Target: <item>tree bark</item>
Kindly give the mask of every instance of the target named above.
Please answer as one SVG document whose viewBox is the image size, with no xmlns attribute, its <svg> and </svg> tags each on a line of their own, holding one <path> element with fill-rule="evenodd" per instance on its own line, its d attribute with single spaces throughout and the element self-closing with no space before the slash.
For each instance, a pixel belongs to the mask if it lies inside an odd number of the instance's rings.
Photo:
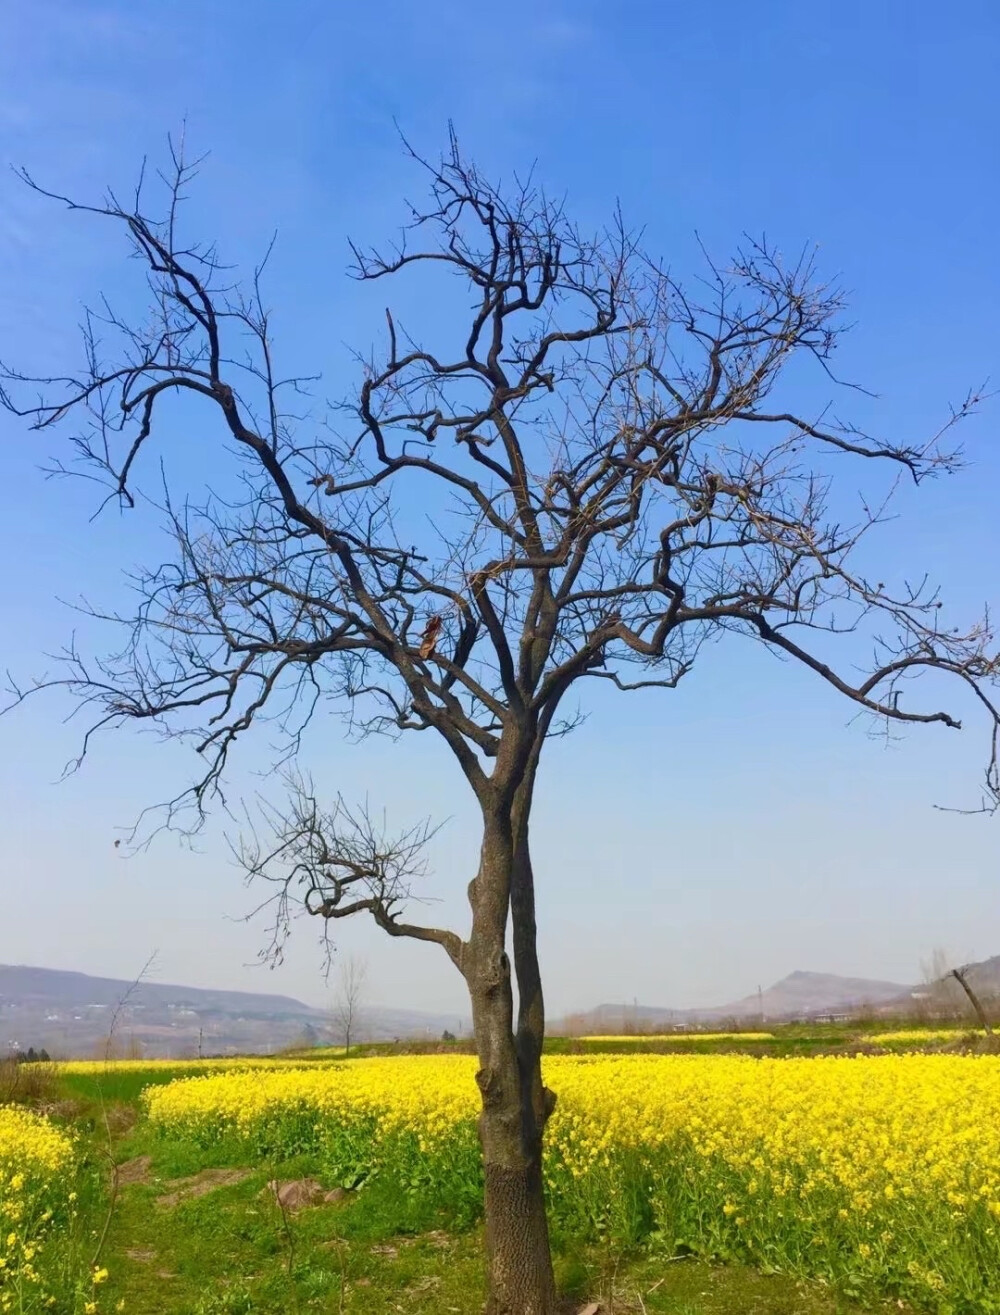
<svg viewBox="0 0 1000 1315">
<path fill-rule="evenodd" d="M 486 1315 L 555 1315 L 556 1293 L 551 1261 L 541 1166 L 541 1139 L 539 1135 L 535 1153 L 515 1167 L 509 1168 L 495 1162 L 485 1162 L 486 1245 L 488 1284 Z"/>
<path fill-rule="evenodd" d="M 515 891 L 524 899 L 526 851 L 526 833 L 516 841 L 509 809 L 486 821 L 479 873 L 469 889 L 474 921 L 463 966 L 470 993 L 479 1064 L 477 1078 L 482 1100 L 479 1132 L 484 1164 L 487 1291 L 486 1315 L 555 1315 L 556 1296 L 547 1225 L 542 1166 L 543 1129 L 555 1099 L 542 1086 L 540 1062 L 543 1022 L 540 989 L 525 996 L 519 970 L 521 993 L 518 1030 L 515 1035 L 511 965 L 505 947 L 508 914 Z M 529 925 L 515 915 L 515 961 L 520 971 L 534 958 L 533 896 Z M 531 1026 L 522 1027 L 527 1009 Z"/>
</svg>

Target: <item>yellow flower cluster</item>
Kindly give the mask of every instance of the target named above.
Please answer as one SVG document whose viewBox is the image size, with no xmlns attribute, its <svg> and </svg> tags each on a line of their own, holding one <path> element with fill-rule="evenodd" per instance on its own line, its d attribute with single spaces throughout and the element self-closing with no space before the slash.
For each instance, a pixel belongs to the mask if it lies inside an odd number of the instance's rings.
<svg viewBox="0 0 1000 1315">
<path fill-rule="evenodd" d="M 45 1119 L 19 1106 L 0 1106 L 0 1172 L 17 1172 L 32 1177 L 51 1178 L 63 1170 L 73 1159 L 73 1148 L 69 1137 Z"/>
<path fill-rule="evenodd" d="M 476 1117 L 477 1091 L 474 1082 L 475 1060 L 469 1056 L 440 1055 L 357 1060 L 347 1063 L 274 1069 L 240 1068 L 216 1075 L 188 1077 L 144 1090 L 143 1099 L 152 1122 L 184 1133 L 207 1128 L 250 1136 L 263 1121 L 307 1115 L 321 1121 L 355 1122 L 372 1117 L 383 1134 L 409 1127 L 427 1138 L 446 1137 L 456 1123 Z"/>
<path fill-rule="evenodd" d="M 27 1310 L 46 1304 L 50 1295 L 46 1290 L 45 1266 L 41 1254 L 52 1233 L 54 1216 L 69 1205 L 68 1186 L 74 1155 L 71 1139 L 42 1117 L 17 1106 L 0 1106 L 0 1311 Z"/>
<path fill-rule="evenodd" d="M 962 1029 L 953 1028 L 937 1029 L 908 1029 L 875 1033 L 864 1036 L 862 1040 L 870 1044 L 893 1046 L 900 1045 L 911 1045 L 916 1046 L 949 1042 L 968 1037 L 985 1035 L 982 1031 L 971 1027 Z"/>
<path fill-rule="evenodd" d="M 763 1042 L 776 1040 L 772 1032 L 689 1032 L 664 1034 L 644 1033 L 611 1036 L 597 1035 L 588 1035 L 570 1038 L 582 1042 L 618 1043 L 643 1042 L 689 1042 L 693 1041 L 706 1042 Z"/>
<path fill-rule="evenodd" d="M 720 1254 L 738 1255 L 931 1303 L 945 1292 L 957 1311 L 988 1311 L 989 1274 L 1000 1271 L 1000 1057 L 920 1054 L 782 1059 L 633 1053 L 626 1055 L 549 1056 L 543 1062 L 546 1080 L 559 1097 L 547 1134 L 546 1173 L 553 1208 L 605 1230 L 616 1228 L 614 1212 L 640 1200 L 658 1235 Z M 318 1068 L 240 1071 L 189 1078 L 147 1089 L 144 1098 L 150 1119 L 166 1132 L 203 1139 L 234 1133 L 262 1145 L 278 1144 L 272 1131 L 293 1128 L 300 1147 L 308 1144 L 307 1132 L 364 1123 L 375 1140 L 390 1148 L 393 1133 L 409 1134 L 422 1153 L 471 1144 L 469 1131 L 478 1112 L 474 1058 L 458 1054 L 365 1059 Z"/>
<path fill-rule="evenodd" d="M 97 1075 L 108 1073 L 190 1071 L 206 1072 L 255 1069 L 301 1068 L 305 1064 L 314 1062 L 310 1056 L 299 1056 L 292 1058 L 270 1056 L 252 1057 L 220 1057 L 183 1059 L 179 1058 L 88 1060 L 74 1060 L 58 1062 L 54 1067 L 61 1074 Z M 316 1056 L 316 1061 L 323 1062 L 343 1053 L 342 1049 L 328 1048 Z"/>
</svg>

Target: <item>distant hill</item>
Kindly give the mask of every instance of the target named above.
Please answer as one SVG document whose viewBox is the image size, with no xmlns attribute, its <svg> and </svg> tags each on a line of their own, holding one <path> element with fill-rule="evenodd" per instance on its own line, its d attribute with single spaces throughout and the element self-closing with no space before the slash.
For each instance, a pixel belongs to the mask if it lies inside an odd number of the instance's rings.
<svg viewBox="0 0 1000 1315">
<path fill-rule="evenodd" d="M 747 996 L 735 1002 L 705 1012 L 712 1017 L 755 1018 L 762 1010 L 765 1016 L 773 1019 L 794 1016 L 806 1017 L 841 1012 L 864 1006 L 878 1006 L 903 995 L 908 996 L 912 988 L 891 982 L 802 971 L 795 971 L 760 994 Z"/>
<path fill-rule="evenodd" d="M 103 1052 L 116 1010 L 115 1043 L 119 1049 L 135 1045 L 144 1055 L 171 1057 L 204 1054 L 265 1053 L 301 1043 L 336 1043 L 339 1039 L 329 1014 L 283 995 L 207 989 L 145 981 L 137 985 L 125 981 L 37 967 L 0 965 L 0 1054 L 11 1048 L 43 1047 L 55 1056 L 84 1057 Z M 358 1041 L 439 1036 L 445 1030 L 468 1031 L 469 1023 L 461 1017 L 373 1007 L 361 1010 Z"/>
<path fill-rule="evenodd" d="M 779 1021 L 847 1012 L 862 1006 L 879 1007 L 903 998 L 909 1001 L 913 988 L 889 982 L 802 971 L 795 971 L 766 990 L 723 1005 L 696 1009 L 673 1009 L 655 1006 L 606 1004 L 562 1022 L 573 1030 L 612 1032 L 629 1025 L 644 1028 L 672 1026 L 692 1026 L 729 1020 L 740 1022 L 755 1021 L 763 1014 L 764 1020 Z"/>
<path fill-rule="evenodd" d="M 0 1000 L 38 1001 L 69 1007 L 90 1005 L 115 1006 L 129 990 L 131 1002 L 144 1006 L 192 1004 L 201 1010 L 260 1014 L 269 1017 L 278 1017 L 288 1014 L 300 1015 L 319 1012 L 293 998 L 271 994 L 214 990 L 144 981 L 133 988 L 129 982 L 74 972 L 34 967 L 0 965 Z"/>
<path fill-rule="evenodd" d="M 36 967 L 0 965 L 0 1055 L 12 1048 L 44 1048 L 57 1057 L 88 1057 L 104 1053 L 112 1018 L 118 1012 L 114 1037 L 118 1050 L 134 1044 L 147 1057 L 182 1057 L 203 1054 L 268 1053 L 298 1044 L 336 1044 L 340 1039 L 329 1014 L 293 998 L 275 994 L 215 990 L 145 981 L 134 987 L 127 981 Z M 674 1009 L 657 1006 L 607 1004 L 553 1023 L 551 1029 L 615 1034 L 623 1030 L 736 1023 L 776 1022 L 853 1012 L 866 1007 L 884 1013 L 902 1013 L 938 1005 L 963 1011 L 968 1008 L 957 982 L 945 980 L 932 986 L 912 987 L 890 982 L 797 970 L 765 990 L 726 1004 L 700 1009 Z M 362 1009 L 357 1040 L 437 1038 L 446 1030 L 465 1036 L 472 1030 L 467 1017 L 374 1007 Z M 968 966 L 968 981 L 984 1001 L 1000 997 L 1000 955 Z"/>
</svg>

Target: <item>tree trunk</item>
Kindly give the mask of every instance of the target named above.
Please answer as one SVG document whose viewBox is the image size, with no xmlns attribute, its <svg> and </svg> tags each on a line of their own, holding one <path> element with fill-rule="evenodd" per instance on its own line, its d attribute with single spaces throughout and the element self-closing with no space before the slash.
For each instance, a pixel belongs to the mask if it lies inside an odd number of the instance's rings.
<svg viewBox="0 0 1000 1315">
<path fill-rule="evenodd" d="M 465 949 L 463 968 L 469 988 L 480 1068 L 476 1075 L 482 1098 L 479 1132 L 484 1164 L 487 1283 L 486 1315 L 556 1315 L 556 1297 L 548 1235 L 542 1169 L 542 1144 L 545 1123 L 555 1100 L 542 1086 L 540 1065 L 541 1035 L 526 1038 L 521 1027 L 526 1001 L 522 999 L 518 1030 L 515 1036 L 511 966 L 504 944 L 513 887 L 524 874 L 515 874 L 522 847 L 514 843 L 509 818 L 494 815 L 486 824 L 479 873 L 469 889 L 473 915 L 472 933 Z M 525 954 L 523 927 L 520 939 L 515 925 L 516 960 L 520 969 Z M 533 993 L 530 1005 L 532 1018 L 540 1019 L 541 993 Z M 530 921 L 530 939 L 534 939 L 534 917 Z"/>
<path fill-rule="evenodd" d="M 483 1100 L 479 1128 L 483 1157 L 485 1188 L 485 1232 L 488 1290 L 486 1315 L 554 1315 L 556 1300 L 548 1234 L 542 1170 L 543 1121 L 537 1120 L 531 1095 L 536 1082 L 541 1086 L 540 1074 L 521 1074 L 513 1036 L 508 1029 L 506 1043 L 497 1048 L 479 1045 L 482 1066 L 476 1076 Z M 477 1025 L 484 1014 L 474 1006 Z M 502 1015 L 502 1001 L 493 1018 Z"/>
<path fill-rule="evenodd" d="M 541 1138 L 539 1134 L 536 1147 L 528 1150 L 519 1144 L 512 1165 L 492 1159 L 484 1161 L 488 1293 L 485 1315 L 553 1315 L 556 1308 L 555 1284 L 552 1269 L 541 1166 Z"/>
</svg>

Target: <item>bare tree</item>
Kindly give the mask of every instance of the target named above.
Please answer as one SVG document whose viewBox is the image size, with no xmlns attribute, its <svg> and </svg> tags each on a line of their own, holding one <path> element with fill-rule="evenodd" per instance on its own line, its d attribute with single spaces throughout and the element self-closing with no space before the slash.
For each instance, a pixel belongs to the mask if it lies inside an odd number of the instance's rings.
<svg viewBox="0 0 1000 1315">
<path fill-rule="evenodd" d="M 959 985 L 953 971 L 954 960 L 943 946 L 932 947 L 929 958 L 921 961 L 921 997 L 926 1003 L 925 1012 L 940 1019 L 947 1018 L 957 1019 L 965 1009 Z"/>
<path fill-rule="evenodd" d="M 984 1035 L 992 1040 L 993 1033 L 981 1000 L 969 980 L 969 975 L 975 971 L 975 963 L 954 968 L 953 961 L 942 947 L 934 947 L 929 960 L 921 964 L 923 983 L 928 988 L 924 995 L 930 999 L 938 1014 L 960 1019 L 966 1002 L 970 1003 Z"/>
<path fill-rule="evenodd" d="M 353 955 L 341 962 L 338 974 L 338 983 L 332 1011 L 336 1032 L 345 1048 L 345 1056 L 349 1056 L 352 1037 L 356 1037 L 357 1029 L 359 1025 L 367 975 L 367 963 Z"/>
<path fill-rule="evenodd" d="M 479 1061 L 490 1315 L 549 1315 L 556 1309 L 541 1174 L 543 1132 L 556 1098 L 542 1083 L 543 1006 L 528 825 L 543 745 L 575 724 L 568 696 L 599 680 L 622 690 L 676 689 L 709 640 L 752 641 L 809 672 L 883 729 L 908 722 L 959 728 L 956 712 L 919 703 L 921 674 L 949 676 L 985 715 L 988 737 L 984 807 L 997 800 L 995 657 L 988 619 L 954 629 L 928 583 L 890 585 L 860 566 L 854 550 L 884 515 L 895 485 L 955 469 L 948 432 L 979 400 L 972 393 L 934 436 L 896 441 L 875 437 L 831 410 L 842 299 L 818 281 L 808 256 L 785 263 L 769 244 L 749 241 L 726 267 L 708 260 L 696 289 L 684 288 L 616 216 L 606 231 L 588 237 L 532 179 L 496 187 L 463 158 L 454 140 L 440 163 L 422 161 L 431 194 L 390 248 L 353 247 L 354 277 L 375 285 L 421 275 L 428 300 L 467 299 L 436 344 L 386 310 L 383 346 L 359 363 L 359 390 L 332 411 L 325 430 L 293 413 L 305 381 L 279 374 L 258 270 L 241 293 L 213 249 L 181 237 L 178 208 L 193 171 L 175 154 L 161 218 L 149 213 L 144 193 L 71 208 L 122 225 L 150 285 L 150 316 L 139 324 L 104 306 L 85 321 L 83 369 L 43 380 L 7 371 L 5 402 L 42 432 L 75 417 L 70 452 L 126 508 L 153 443 L 185 438 L 170 428 L 164 403 L 183 395 L 201 418 L 191 462 L 213 442 L 231 460 L 234 479 L 215 495 L 166 501 L 173 553 L 136 576 L 136 611 L 110 618 L 124 633 L 119 649 L 95 662 L 71 645 L 63 673 L 32 688 L 62 686 L 93 712 L 82 753 L 95 730 L 137 721 L 193 738 L 203 762 L 190 789 L 169 805 L 166 823 L 180 826 L 189 803 L 195 825 L 220 787 L 232 747 L 251 726 L 270 716 L 293 764 L 304 726 L 319 703 L 342 706 L 354 731 L 432 732 L 455 757 L 482 815 L 481 854 L 468 889 L 472 923 L 465 932 L 408 920 L 405 905 L 420 871 L 419 838 L 352 826 L 301 783 L 271 817 L 273 836 L 248 840 L 249 870 L 276 881 L 279 918 L 301 897 L 309 913 L 327 922 L 365 912 L 387 933 L 439 945 L 466 980 Z M 813 367 L 820 393 L 806 414 L 782 400 L 790 366 L 798 388 Z M 862 474 L 872 486 L 853 514 L 845 510 Z"/>
<path fill-rule="evenodd" d="M 971 1005 L 984 1034 L 989 1040 L 993 1041 L 993 1032 L 980 999 L 968 980 L 968 974 L 972 965 L 966 965 L 965 967 L 952 969 L 951 976 L 958 982 Z"/>
</svg>

